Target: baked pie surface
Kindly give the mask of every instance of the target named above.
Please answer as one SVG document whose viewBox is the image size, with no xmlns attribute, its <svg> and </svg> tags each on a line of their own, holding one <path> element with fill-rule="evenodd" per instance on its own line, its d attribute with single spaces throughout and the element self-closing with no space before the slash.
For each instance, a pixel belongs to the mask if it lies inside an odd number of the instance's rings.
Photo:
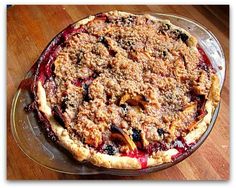
<svg viewBox="0 0 236 188">
<path fill-rule="evenodd" d="M 139 169 L 174 161 L 177 157 L 186 152 L 195 144 L 206 130 L 211 120 L 214 110 L 220 99 L 220 91 L 219 80 L 208 58 L 193 36 L 183 29 L 173 25 L 167 20 L 160 20 L 149 15 L 137 15 L 116 11 L 91 16 L 72 25 L 68 28 L 48 47 L 48 51 L 40 58 L 35 76 L 33 91 L 35 100 L 34 104 L 42 126 L 46 130 L 48 137 L 68 150 L 79 161 L 88 161 L 97 166 L 121 169 Z"/>
</svg>

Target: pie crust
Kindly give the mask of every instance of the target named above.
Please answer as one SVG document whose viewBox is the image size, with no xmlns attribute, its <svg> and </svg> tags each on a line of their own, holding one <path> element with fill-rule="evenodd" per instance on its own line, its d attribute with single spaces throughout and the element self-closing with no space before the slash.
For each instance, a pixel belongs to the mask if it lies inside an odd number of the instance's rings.
<svg viewBox="0 0 236 188">
<path fill-rule="evenodd" d="M 34 105 L 43 127 L 47 127 L 46 132 L 54 141 L 65 148 L 79 161 L 88 161 L 94 165 L 107 168 L 124 169 L 140 169 L 174 161 L 179 156 L 188 151 L 200 138 L 206 130 L 210 122 L 215 109 L 220 99 L 220 88 L 219 79 L 208 58 L 198 44 L 197 39 L 185 30 L 172 24 L 167 20 L 160 20 L 150 15 L 136 15 L 129 13 L 117 11 L 111 11 L 86 18 L 71 25 L 68 36 L 64 33 L 63 41 L 51 48 L 49 56 L 41 56 L 37 64 L 32 90 L 34 94 Z"/>
</svg>

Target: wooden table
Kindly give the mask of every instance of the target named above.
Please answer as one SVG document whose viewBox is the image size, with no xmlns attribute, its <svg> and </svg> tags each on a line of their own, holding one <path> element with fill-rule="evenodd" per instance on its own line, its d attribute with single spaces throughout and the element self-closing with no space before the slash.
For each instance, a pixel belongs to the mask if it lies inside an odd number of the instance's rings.
<svg viewBox="0 0 236 188">
<path fill-rule="evenodd" d="M 229 7 L 196 6 L 129 6 L 125 5 L 121 6 L 100 6 L 13 6 L 7 9 L 7 107 L 7 178 L 12 180 L 19 179 L 127 179 L 180 180 L 225 180 L 229 178 L 229 110 Z M 162 171 L 137 177 L 122 177 L 103 175 L 84 176 L 74 175 L 70 175 L 54 172 L 38 165 L 27 157 L 17 146 L 10 129 L 10 122 L 9 117 L 12 99 L 21 80 L 50 40 L 59 32 L 68 25 L 77 20 L 92 14 L 115 9 L 133 12 L 133 13 L 152 12 L 157 12 L 177 14 L 183 16 L 196 20 L 204 25 L 214 33 L 219 40 L 224 50 L 227 67 L 227 74 L 222 94 L 221 106 L 219 116 L 211 134 L 200 148 L 188 158 L 177 165 Z"/>
</svg>

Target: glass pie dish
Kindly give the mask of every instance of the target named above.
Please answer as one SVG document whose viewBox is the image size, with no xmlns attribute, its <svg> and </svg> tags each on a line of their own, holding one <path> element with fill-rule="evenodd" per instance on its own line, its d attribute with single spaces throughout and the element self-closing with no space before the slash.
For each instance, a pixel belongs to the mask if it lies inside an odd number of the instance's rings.
<svg viewBox="0 0 236 188">
<path fill-rule="evenodd" d="M 34 113 L 25 111 L 23 108 L 31 102 L 30 93 L 26 90 L 19 88 L 14 97 L 11 110 L 11 130 L 16 142 L 22 151 L 30 158 L 39 164 L 45 167 L 55 171 L 71 174 L 78 174 L 82 175 L 97 174 L 127 175 L 140 175 L 146 173 L 155 172 L 172 166 L 183 160 L 193 153 L 204 141 L 211 131 L 218 115 L 220 104 L 217 107 L 212 118 L 211 122 L 206 131 L 194 146 L 188 151 L 178 157 L 172 162 L 163 164 L 156 166 L 138 170 L 124 170 L 101 168 L 85 163 L 78 162 L 64 149 L 47 139 L 40 128 Z M 203 26 L 186 18 L 173 15 L 154 13 L 152 15 L 161 19 L 168 19 L 173 24 L 183 28 L 195 36 L 198 40 L 201 47 L 205 52 L 210 60 L 220 79 L 220 86 L 222 90 L 225 76 L 225 59 L 221 45 L 213 34 Z M 30 71 L 26 74 L 26 78 L 32 77 L 32 72 Z"/>
</svg>

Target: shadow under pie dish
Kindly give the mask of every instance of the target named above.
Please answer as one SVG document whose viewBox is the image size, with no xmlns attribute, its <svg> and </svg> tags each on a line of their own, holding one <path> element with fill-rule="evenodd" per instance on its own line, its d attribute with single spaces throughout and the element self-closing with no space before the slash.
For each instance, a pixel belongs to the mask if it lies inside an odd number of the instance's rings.
<svg viewBox="0 0 236 188">
<path fill-rule="evenodd" d="M 20 88 L 29 88 L 32 95 L 33 101 L 26 109 L 35 111 L 40 122 L 40 127 L 49 138 L 70 152 L 76 160 L 89 162 L 96 166 L 115 169 L 144 169 L 174 162 L 181 156 L 191 152 L 208 128 L 215 110 L 220 100 L 220 91 L 222 79 L 217 75 L 218 71 L 196 38 L 184 29 L 173 25 L 170 21 L 159 19 L 150 15 L 137 15 L 116 11 L 101 13 L 79 21 L 68 27 L 55 37 L 30 71 L 32 75 L 21 83 Z"/>
</svg>

